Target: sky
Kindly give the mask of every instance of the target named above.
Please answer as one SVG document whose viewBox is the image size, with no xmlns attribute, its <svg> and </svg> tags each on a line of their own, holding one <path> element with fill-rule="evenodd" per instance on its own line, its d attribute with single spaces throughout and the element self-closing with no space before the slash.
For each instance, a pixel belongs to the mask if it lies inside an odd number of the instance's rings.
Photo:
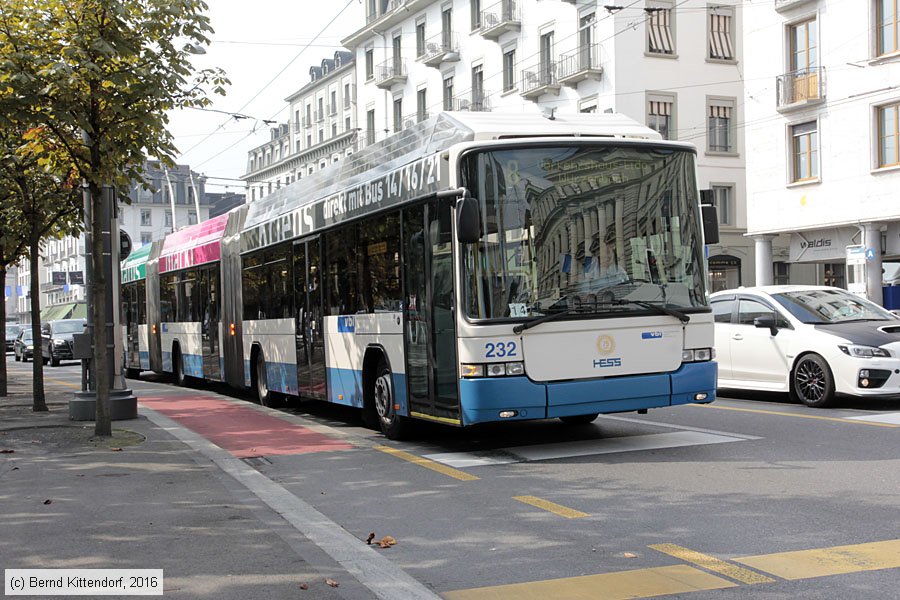
<svg viewBox="0 0 900 600">
<path fill-rule="evenodd" d="M 309 69 L 341 48 L 340 41 L 363 25 L 363 6 L 360 0 L 258 0 L 252 3 L 240 0 L 207 0 L 209 7 L 207 14 L 215 31 L 205 54 L 194 56 L 193 64 L 197 69 L 221 67 L 231 81 L 226 96 L 212 96 L 213 104 L 206 110 L 184 110 L 170 113 L 169 130 L 180 153 L 176 161 L 207 177 L 206 189 L 211 192 L 243 191 L 243 183 L 238 180 L 246 169 L 248 151 L 269 140 L 269 127 L 264 120 L 286 121 L 288 117 L 286 98 L 309 82 Z M 250 118 L 234 119 L 234 114 L 245 115 Z"/>
</svg>

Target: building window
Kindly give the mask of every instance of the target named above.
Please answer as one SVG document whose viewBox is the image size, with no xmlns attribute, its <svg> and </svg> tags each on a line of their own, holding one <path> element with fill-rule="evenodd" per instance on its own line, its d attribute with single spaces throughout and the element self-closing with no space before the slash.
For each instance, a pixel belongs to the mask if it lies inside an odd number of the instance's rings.
<svg viewBox="0 0 900 600">
<path fill-rule="evenodd" d="M 845 288 L 845 273 L 846 269 L 844 263 L 825 263 L 823 266 L 823 270 L 822 285 L 831 286 L 841 288 Z"/>
<path fill-rule="evenodd" d="M 349 132 L 351 129 L 351 118 L 352 117 L 348 116 L 345 119 L 345 132 Z"/>
<path fill-rule="evenodd" d="M 149 209 L 141 209 L 140 218 L 140 222 L 141 226 L 145 227 L 152 226 L 152 211 Z"/>
<path fill-rule="evenodd" d="M 733 125 L 733 101 L 713 101 L 708 108 L 708 150 L 711 152 L 734 152 Z"/>
<path fill-rule="evenodd" d="M 878 141 L 879 145 L 878 166 L 884 167 L 900 165 L 900 102 L 890 105 L 877 108 Z"/>
<path fill-rule="evenodd" d="M 375 109 L 367 110 L 366 117 L 366 132 L 367 144 L 371 145 L 375 143 Z"/>
<path fill-rule="evenodd" d="M 648 38 L 648 48 L 650 53 L 669 55 L 674 55 L 674 40 L 672 24 L 672 8 L 658 7 L 651 7 L 644 9 L 648 14 L 647 22 Z"/>
<path fill-rule="evenodd" d="M 403 127 L 402 118 L 402 97 L 394 99 L 393 104 L 393 131 L 397 132 L 401 131 Z"/>
<path fill-rule="evenodd" d="M 818 59 L 817 36 L 817 21 L 813 19 L 789 27 L 791 57 L 790 62 L 791 74 L 793 78 L 793 88 L 795 92 L 794 102 L 818 97 Z"/>
<path fill-rule="evenodd" d="M 471 76 L 472 110 L 479 111 L 485 110 L 485 102 L 483 65 L 475 65 L 471 71 Z"/>
<path fill-rule="evenodd" d="M 173 224 L 173 220 L 171 211 L 166 211 L 165 214 L 165 226 L 168 228 L 172 228 Z"/>
<path fill-rule="evenodd" d="M 338 127 L 337 123 L 332 123 L 331 134 L 332 137 L 336 137 L 338 133 Z"/>
<path fill-rule="evenodd" d="M 818 168 L 818 146 L 817 123 L 815 121 L 791 126 L 792 156 L 792 183 L 817 179 L 819 175 Z"/>
<path fill-rule="evenodd" d="M 516 49 L 512 48 L 503 53 L 503 91 L 508 92 L 516 89 L 516 78 L 515 74 L 516 62 Z"/>
<path fill-rule="evenodd" d="M 554 60 L 554 31 L 548 31 L 540 36 L 539 46 L 540 66 L 540 71 L 539 76 L 541 85 L 549 85 L 555 83 L 555 68 L 556 64 Z"/>
<path fill-rule="evenodd" d="M 365 72 L 366 80 L 372 80 L 374 77 L 374 51 L 371 47 L 365 50 Z"/>
<path fill-rule="evenodd" d="M 719 224 L 724 225 L 734 225 L 733 218 L 734 209 L 733 200 L 733 186 L 721 185 L 712 185 L 711 187 L 713 194 L 713 203 L 717 210 L 718 220 Z"/>
<path fill-rule="evenodd" d="M 471 30 L 474 31 L 480 29 L 481 25 L 481 4 L 480 0 L 470 0 L 471 14 Z"/>
<path fill-rule="evenodd" d="M 428 118 L 426 98 L 426 94 L 427 90 L 424 88 L 417 91 L 417 120 L 422 121 Z"/>
<path fill-rule="evenodd" d="M 883 55 L 900 51 L 900 25 L 898 25 L 898 8 L 900 8 L 900 0 L 876 0 L 877 12 L 876 18 L 877 50 L 878 55 Z"/>
<path fill-rule="evenodd" d="M 148 232 L 141 232 L 140 237 L 141 241 L 141 245 L 145 245 L 151 243 L 152 241 L 152 233 Z"/>
<path fill-rule="evenodd" d="M 318 132 L 318 143 L 322 143 L 324 140 L 324 131 L 323 129 L 319 129 Z"/>
<path fill-rule="evenodd" d="M 790 282 L 790 264 L 782 261 L 777 261 L 773 263 L 773 285 L 788 285 Z"/>
<path fill-rule="evenodd" d="M 453 109 L 453 76 L 451 75 L 445 77 L 443 81 L 443 110 L 449 111 Z"/>
<path fill-rule="evenodd" d="M 197 213 L 194 211 L 189 211 L 188 214 L 188 223 L 189 225 L 193 225 L 197 223 L 198 222 L 197 217 Z"/>
<path fill-rule="evenodd" d="M 648 104 L 648 126 L 657 131 L 665 140 L 675 139 L 675 134 L 673 126 L 673 100 L 669 99 L 651 99 Z"/>
<path fill-rule="evenodd" d="M 415 28 L 416 50 L 416 57 L 422 57 L 425 53 L 426 46 L 425 45 L 425 22 L 421 22 L 416 24 Z"/>
<path fill-rule="evenodd" d="M 312 138 L 311 134 L 308 134 L 307 137 L 307 147 L 311 147 L 313 144 Z"/>
<path fill-rule="evenodd" d="M 330 98 L 329 115 L 335 115 L 337 112 L 337 101 L 336 90 L 332 90 L 330 93 Z"/>
<path fill-rule="evenodd" d="M 349 83 L 344 84 L 343 104 L 344 110 L 349 110 L 351 106 L 351 88 Z"/>
<path fill-rule="evenodd" d="M 709 25 L 709 58 L 721 60 L 731 60 L 735 59 L 734 45 L 732 33 L 733 25 L 733 9 L 730 7 L 719 6 L 709 7 L 708 19 Z"/>
</svg>

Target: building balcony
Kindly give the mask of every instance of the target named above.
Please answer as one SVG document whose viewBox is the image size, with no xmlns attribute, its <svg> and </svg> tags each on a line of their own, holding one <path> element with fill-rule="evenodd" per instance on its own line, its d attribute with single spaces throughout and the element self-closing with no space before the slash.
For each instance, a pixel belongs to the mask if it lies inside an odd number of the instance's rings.
<svg viewBox="0 0 900 600">
<path fill-rule="evenodd" d="M 552 93 L 558 95 L 560 90 L 560 85 L 556 74 L 557 68 L 557 62 L 548 62 L 522 71 L 520 95 L 527 99 L 536 101 L 541 95 Z"/>
<path fill-rule="evenodd" d="M 482 11 L 481 16 L 481 25 L 480 32 L 483 37 L 487 39 L 496 40 L 505 33 L 513 31 L 518 32 L 521 30 L 521 8 L 519 4 L 519 0 L 502 0 L 502 1 Z"/>
<path fill-rule="evenodd" d="M 456 32 L 443 32 L 425 41 L 424 52 L 417 58 L 425 65 L 439 68 L 442 63 L 449 62 L 455 62 L 460 60 L 458 39 Z"/>
<path fill-rule="evenodd" d="M 489 94 L 483 92 L 479 94 L 473 94 L 472 97 L 462 98 L 453 98 L 451 101 L 451 110 L 455 111 L 474 112 L 491 112 L 491 106 Z"/>
<path fill-rule="evenodd" d="M 397 59 L 392 59 L 380 64 L 376 67 L 374 77 L 376 86 L 383 89 L 389 89 L 395 85 L 405 83 L 407 79 L 407 72 L 405 62 Z"/>
<path fill-rule="evenodd" d="M 558 74 L 559 82 L 566 86 L 576 87 L 579 82 L 590 79 L 599 80 L 602 75 L 602 69 L 600 57 L 601 44 L 595 43 L 580 48 L 560 56 L 558 63 Z"/>
<path fill-rule="evenodd" d="M 776 11 L 781 12 L 795 7 L 800 5 L 809 3 L 815 0 L 775 0 L 774 7 Z"/>
<path fill-rule="evenodd" d="M 824 67 L 814 67 L 809 69 L 803 69 L 790 72 L 777 77 L 776 81 L 777 111 L 787 111 L 824 102 Z"/>
</svg>

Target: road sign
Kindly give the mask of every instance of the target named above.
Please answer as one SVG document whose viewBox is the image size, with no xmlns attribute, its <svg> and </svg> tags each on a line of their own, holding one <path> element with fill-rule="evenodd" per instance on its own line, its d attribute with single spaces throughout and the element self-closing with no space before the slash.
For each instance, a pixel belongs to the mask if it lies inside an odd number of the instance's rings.
<svg viewBox="0 0 900 600">
<path fill-rule="evenodd" d="M 865 252 L 865 256 L 866 260 L 874 260 L 875 256 L 875 249 L 873 248 L 867 248 Z"/>
<path fill-rule="evenodd" d="M 121 229 L 120 228 L 119 244 L 120 242 L 119 253 L 119 257 L 120 261 L 124 261 L 130 254 L 133 248 L 132 241 L 128 233 Z"/>
</svg>

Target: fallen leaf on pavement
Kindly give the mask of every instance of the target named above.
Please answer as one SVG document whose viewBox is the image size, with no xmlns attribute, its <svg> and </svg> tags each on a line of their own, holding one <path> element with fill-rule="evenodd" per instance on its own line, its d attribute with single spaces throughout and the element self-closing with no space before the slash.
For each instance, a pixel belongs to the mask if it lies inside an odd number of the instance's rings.
<svg viewBox="0 0 900 600">
<path fill-rule="evenodd" d="M 44 505 L 48 505 L 52 503 L 52 500 L 50 499 L 48 499 L 43 502 Z"/>
<path fill-rule="evenodd" d="M 14 467 L 10 470 L 12 471 L 19 470 L 19 467 Z"/>
<path fill-rule="evenodd" d="M 630 552 L 627 552 L 623 553 L 623 556 L 627 558 L 635 558 L 638 556 L 635 554 Z"/>
<path fill-rule="evenodd" d="M 110 450 L 114 452 L 121 452 L 122 450 L 122 448 L 118 447 L 111 447 Z"/>
<path fill-rule="evenodd" d="M 308 590 L 309 587 L 307 583 L 303 582 L 299 583 L 299 588 L 302 590 Z"/>
<path fill-rule="evenodd" d="M 374 540 L 375 534 L 376 533 L 372 532 L 368 535 L 366 542 L 367 544 L 371 545 L 373 538 Z"/>
<path fill-rule="evenodd" d="M 0 454 L 11 454 L 16 452 L 14 450 L 6 449 L 2 449 L 4 450 L 0 450 Z"/>
<path fill-rule="evenodd" d="M 335 588 L 339 587 L 339 583 L 336 581 L 332 579 L 326 578 L 325 583 L 326 581 L 326 584 L 334 588 Z"/>
<path fill-rule="evenodd" d="M 388 535 L 377 542 L 381 548 L 388 548 L 391 546 L 396 544 L 397 542 L 393 537 Z"/>
</svg>

